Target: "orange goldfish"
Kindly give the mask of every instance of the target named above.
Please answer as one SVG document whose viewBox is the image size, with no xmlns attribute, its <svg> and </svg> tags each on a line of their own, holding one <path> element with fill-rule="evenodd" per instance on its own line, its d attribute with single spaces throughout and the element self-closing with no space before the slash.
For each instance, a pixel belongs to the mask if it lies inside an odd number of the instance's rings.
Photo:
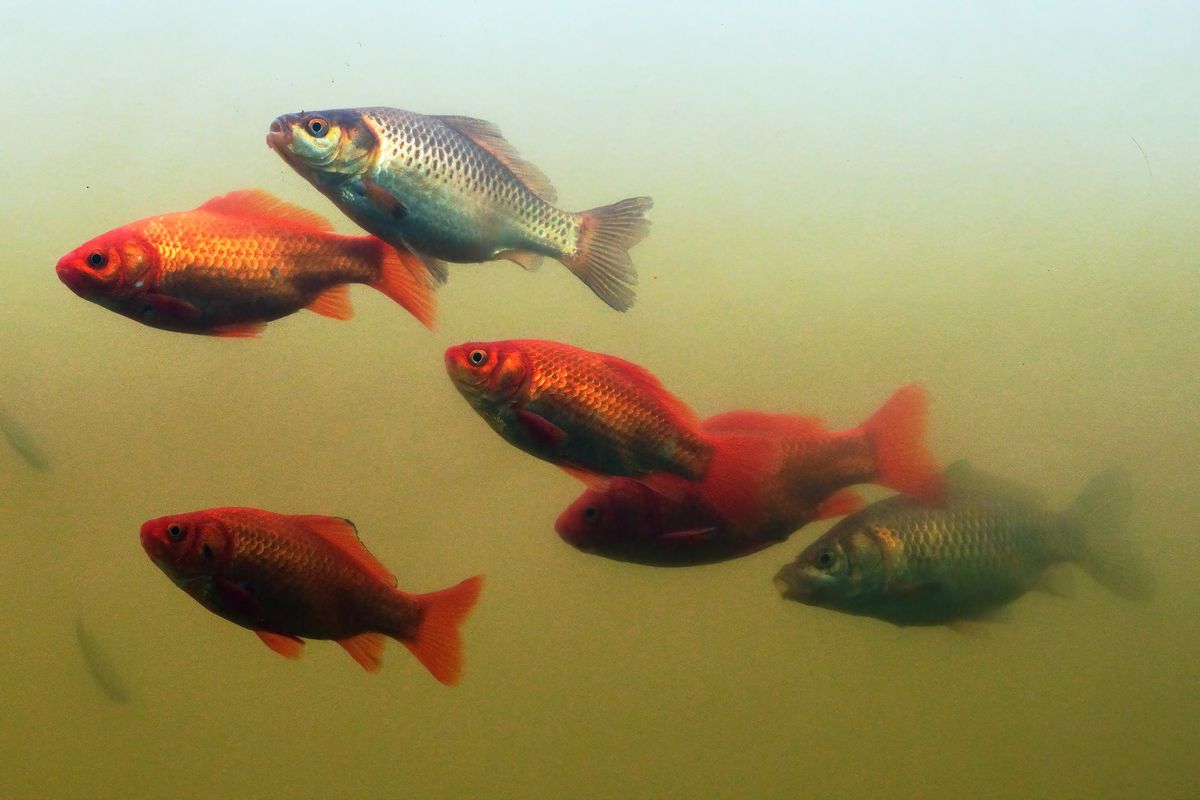
<svg viewBox="0 0 1200 800">
<path fill-rule="evenodd" d="M 614 479 L 605 490 L 587 490 L 559 516 L 554 526 L 560 537 L 580 550 L 624 561 L 664 566 L 682 566 L 714 562 L 747 555 L 787 539 L 790 534 L 810 521 L 848 514 L 862 505 L 859 496 L 845 487 L 870 481 L 934 501 L 942 492 L 936 464 L 922 441 L 927 398 L 919 384 L 903 387 L 860 427 L 845 431 L 828 431 L 817 418 L 752 411 L 732 411 L 706 419 L 702 426 L 707 433 L 748 437 L 768 441 L 776 451 L 775 468 L 746 480 L 740 489 L 754 511 L 736 519 L 723 514 L 710 497 L 711 490 L 705 481 L 693 485 L 682 498 L 669 498 L 629 479 Z M 712 473 L 720 473 L 720 462 L 715 459 Z"/>
<path fill-rule="evenodd" d="M 78 296 L 149 326 L 179 332 L 232 337 L 258 336 L 264 324 L 304 308 L 339 320 L 352 317 L 348 294 L 349 283 L 365 283 L 390 297 L 431 328 L 436 304 L 423 264 L 410 252 L 395 248 L 372 236 L 354 237 L 335 234 L 328 222 L 318 215 L 279 200 L 260 190 L 237 191 L 212 199 L 195 210 L 152 217 L 117 228 L 78 247 L 57 262 L 57 275 Z"/>
<path fill-rule="evenodd" d="M 289 516 L 248 508 L 218 508 L 152 519 L 141 526 L 141 544 L 153 562 L 185 591 L 213 613 L 254 631 L 268 647 L 291 659 L 302 655 L 305 638 L 336 640 L 367 671 L 380 669 L 383 646 L 388 635 L 402 642 L 441 683 L 454 685 L 461 674 L 462 658 L 458 627 L 476 603 L 483 581 L 479 575 L 450 588 L 427 594 L 410 594 L 397 588 L 394 576 L 364 548 L 351 521 L 327 516 Z"/>
</svg>

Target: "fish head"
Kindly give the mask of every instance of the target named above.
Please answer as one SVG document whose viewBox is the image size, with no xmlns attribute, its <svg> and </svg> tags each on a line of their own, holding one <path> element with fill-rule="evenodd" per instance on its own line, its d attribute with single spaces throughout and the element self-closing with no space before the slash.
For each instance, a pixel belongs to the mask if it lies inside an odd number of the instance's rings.
<svg viewBox="0 0 1200 800">
<path fill-rule="evenodd" d="M 580 551 L 611 557 L 630 556 L 655 538 L 659 528 L 652 504 L 656 497 L 648 487 L 629 478 L 614 478 L 605 490 L 588 489 L 560 514 L 555 523 L 555 530 L 563 540 Z"/>
<path fill-rule="evenodd" d="M 232 556 L 234 540 L 232 531 L 220 520 L 203 511 L 159 517 L 146 522 L 141 526 L 140 535 L 142 546 L 152 561 L 179 585 L 184 586 L 193 581 L 213 576 L 229 563 Z"/>
<path fill-rule="evenodd" d="M 472 406 L 478 409 L 492 407 L 507 403 L 518 397 L 527 385 L 530 372 L 528 361 L 524 352 L 518 347 L 509 342 L 476 343 L 472 342 L 449 347 L 444 354 L 445 365 L 450 379 Z"/>
<path fill-rule="evenodd" d="M 877 542 L 867 531 L 856 527 L 846 528 L 839 524 L 800 553 L 796 560 L 780 569 L 773 581 L 777 589 L 785 598 L 810 605 L 841 609 L 849 609 L 867 604 L 880 590 L 884 576 L 884 555 Z"/>
<path fill-rule="evenodd" d="M 63 256 L 56 265 L 56 272 L 60 280 L 76 295 L 121 312 L 130 301 L 151 290 L 152 277 L 158 264 L 158 253 L 143 236 L 127 228 L 121 228 L 92 239 Z"/>
<path fill-rule="evenodd" d="M 372 164 L 378 149 L 378 138 L 364 115 L 356 109 L 339 109 L 323 111 L 286 114 L 276 118 L 271 124 L 267 136 L 267 144 L 279 154 L 287 163 L 303 175 L 310 177 L 317 175 L 350 176 L 365 173 Z"/>
</svg>

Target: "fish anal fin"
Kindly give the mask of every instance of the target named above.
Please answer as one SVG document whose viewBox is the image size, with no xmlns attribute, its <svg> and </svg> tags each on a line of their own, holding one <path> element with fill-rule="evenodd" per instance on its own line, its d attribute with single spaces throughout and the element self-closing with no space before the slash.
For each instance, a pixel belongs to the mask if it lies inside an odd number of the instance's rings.
<svg viewBox="0 0 1200 800">
<path fill-rule="evenodd" d="M 353 316 L 353 309 L 350 301 L 348 284 L 340 284 L 325 290 L 306 307 L 311 311 L 323 316 L 339 320 L 350 320 Z"/>
<path fill-rule="evenodd" d="M 538 414 L 517 407 L 514 411 L 515 419 L 523 430 L 538 444 L 551 450 L 559 450 L 567 440 L 567 434 L 564 430 Z"/>
<path fill-rule="evenodd" d="M 535 271 L 540 268 L 543 258 L 541 254 L 526 250 L 507 250 L 496 254 L 498 258 L 503 258 L 519 265 L 527 271 Z"/>
<path fill-rule="evenodd" d="M 327 219 L 316 213 L 284 201 L 260 189 L 250 189 L 231 192 L 209 200 L 196 210 L 232 217 L 255 219 L 276 224 L 289 224 L 294 227 L 315 231 L 330 232 L 334 229 Z"/>
<path fill-rule="evenodd" d="M 254 630 L 259 638 L 271 649 L 285 657 L 294 660 L 300 658 L 304 650 L 304 641 L 297 637 L 261 630 Z"/>
<path fill-rule="evenodd" d="M 535 165 L 522 158 L 511 144 L 505 139 L 496 125 L 490 122 L 475 118 L 460 116 L 439 116 L 441 122 L 469 139 L 492 155 L 506 167 L 530 190 L 548 203 L 554 203 L 557 199 L 555 190 L 548 177 Z"/>
<path fill-rule="evenodd" d="M 223 338 L 258 338 L 265 327 L 265 323 L 247 322 L 221 326 L 212 331 L 211 335 Z"/>
<path fill-rule="evenodd" d="M 292 518 L 311 533 L 334 546 L 343 553 L 351 558 L 373 577 L 390 586 L 396 586 L 396 577 L 368 551 L 358 536 L 357 529 L 351 521 L 344 518 L 314 515 L 305 515 Z"/>
<path fill-rule="evenodd" d="M 382 667 L 382 656 L 387 637 L 383 633 L 367 632 L 351 637 L 337 640 L 337 643 L 341 646 L 368 672 L 376 672 Z"/>
<path fill-rule="evenodd" d="M 711 539 L 719 530 L 715 527 L 705 527 L 692 529 L 673 531 L 662 534 L 658 537 L 660 540 L 679 543 L 702 542 Z"/>
<path fill-rule="evenodd" d="M 1057 564 L 1047 568 L 1039 577 L 1033 588 L 1040 592 L 1062 598 L 1071 599 L 1077 596 L 1074 574 L 1070 567 L 1065 564 Z"/>
</svg>

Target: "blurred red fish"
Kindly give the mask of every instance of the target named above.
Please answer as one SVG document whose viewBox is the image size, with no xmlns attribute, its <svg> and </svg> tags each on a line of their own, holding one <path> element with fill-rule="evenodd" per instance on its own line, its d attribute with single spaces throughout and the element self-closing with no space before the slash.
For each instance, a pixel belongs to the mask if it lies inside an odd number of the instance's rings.
<svg viewBox="0 0 1200 800">
<path fill-rule="evenodd" d="M 55 269 L 60 279 L 77 295 L 151 327 L 180 332 L 237 337 L 257 336 L 265 323 L 305 308 L 342 321 L 352 316 L 347 284 L 364 283 L 388 295 L 428 327 L 433 323 L 436 302 L 424 266 L 411 252 L 397 249 L 372 236 L 339 236 L 321 216 L 288 204 L 256 189 L 220 196 L 191 211 L 161 215 L 125 225 L 85 243 L 62 258 Z"/>
<path fill-rule="evenodd" d="M 323 516 L 288 516 L 250 508 L 216 508 L 154 519 L 142 524 L 140 537 L 147 554 L 177 585 L 212 612 L 255 632 L 270 648 L 292 659 L 302 655 L 305 638 L 335 640 L 369 672 L 380 669 L 383 647 L 388 635 L 402 642 L 441 683 L 455 684 L 462 670 L 462 656 L 458 627 L 476 603 L 483 581 L 479 575 L 450 588 L 427 594 L 409 594 L 395 587 L 395 577 L 364 548 L 351 521 Z"/>
<path fill-rule="evenodd" d="M 828 431 L 815 417 L 738 410 L 710 417 L 702 424 L 705 432 L 769 441 L 776 450 L 775 468 L 743 483 L 742 490 L 755 512 L 739 519 L 727 516 L 709 499 L 706 482 L 697 483 L 682 498 L 668 498 L 632 480 L 614 479 L 605 490 L 587 490 L 559 516 L 554 527 L 562 538 L 579 549 L 618 560 L 665 566 L 684 566 L 719 561 L 746 555 L 779 542 L 810 521 L 847 514 L 861 506 L 859 497 L 845 487 L 861 483 L 876 483 L 927 499 L 940 497 L 941 481 L 936 464 L 922 441 L 927 398 L 922 388 L 915 384 L 901 388 L 870 418 L 858 428 L 839 432 Z M 714 461 L 713 473 L 720 472 L 720 459 Z"/>
</svg>

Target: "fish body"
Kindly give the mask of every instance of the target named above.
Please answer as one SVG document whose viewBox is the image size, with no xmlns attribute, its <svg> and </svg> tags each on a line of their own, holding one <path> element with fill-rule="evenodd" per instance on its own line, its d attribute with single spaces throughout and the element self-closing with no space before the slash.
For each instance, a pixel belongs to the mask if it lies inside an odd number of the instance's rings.
<svg viewBox="0 0 1200 800">
<path fill-rule="evenodd" d="M 627 251 L 647 235 L 649 223 L 643 216 L 653 203 L 644 196 L 577 213 L 556 208 L 554 187 L 539 169 L 521 158 L 492 123 L 468 117 L 425 115 L 394 108 L 373 107 L 281 115 L 272 124 L 266 141 L 284 160 L 365 230 L 395 245 L 424 255 L 431 281 L 444 282 L 447 270 L 438 260 L 469 263 L 505 258 L 533 270 L 545 255 L 560 261 L 613 308 L 626 311 L 633 303 L 636 274 Z"/>
<path fill-rule="evenodd" d="M 704 475 L 714 446 L 700 429 L 694 411 L 664 388 L 647 370 L 622 359 L 555 342 L 538 340 L 512 340 L 482 343 L 468 343 L 449 348 L 445 354 L 446 367 L 452 382 L 472 407 L 505 440 L 528 453 L 580 475 L 642 477 L 661 472 L 694 481 Z"/>
<path fill-rule="evenodd" d="M 306 308 L 340 320 L 352 317 L 347 288 L 350 283 L 366 283 L 389 296 L 431 327 L 435 309 L 434 296 L 425 282 L 423 265 L 410 252 L 397 250 L 376 238 L 338 235 L 320 216 L 288 204 L 256 189 L 221 195 L 191 211 L 166 214 L 131 223 L 90 240 L 62 258 L 56 268 L 61 281 L 79 296 L 151 327 L 181 332 L 225 336 L 255 336 L 265 323 Z"/>
<path fill-rule="evenodd" d="M 680 497 L 670 497 L 629 480 L 617 479 L 601 490 L 588 489 L 558 517 L 555 527 L 561 538 L 582 551 L 624 561 L 661 566 L 689 566 L 744 556 L 786 540 L 792 533 L 812 521 L 850 513 L 862 505 L 859 497 L 846 487 L 862 483 L 878 483 L 932 499 L 940 495 L 941 483 L 935 462 L 924 445 L 924 420 L 928 402 L 922 386 L 914 384 L 902 388 L 862 425 L 846 431 L 831 431 L 814 417 L 743 410 L 714 415 L 701 424 L 706 434 L 756 441 L 773 452 L 764 462 L 775 467 L 743 478 L 739 493 L 748 498 L 750 511 L 739 519 L 722 513 L 710 499 L 708 480 L 694 484 Z M 713 474 L 718 479 L 722 462 L 714 458 Z"/>
<path fill-rule="evenodd" d="M 250 508 L 219 508 L 152 519 L 141 527 L 141 543 L 152 561 L 188 594 L 213 613 L 256 632 L 268 646 L 288 657 L 300 656 L 305 638 L 336 640 L 369 672 L 379 669 L 385 636 L 403 642 L 440 682 L 456 683 L 462 663 L 458 627 L 475 603 L 483 580 L 477 576 L 443 591 L 413 595 L 396 588 L 394 576 L 364 548 L 351 522 L 336 517 L 283 515 Z"/>
<path fill-rule="evenodd" d="M 1129 598 L 1146 597 L 1150 584 L 1148 571 L 1123 534 L 1131 505 L 1128 478 L 1118 470 L 1097 476 L 1065 513 L 1050 512 L 1032 493 L 984 474 L 960 462 L 946 471 L 947 495 L 944 503 L 930 504 L 899 496 L 885 499 L 846 517 L 779 571 L 774 582 L 783 596 L 806 604 L 882 619 L 900 625 L 936 625 L 986 617 L 1039 585 L 1046 571 L 1057 565 L 1076 561 L 1107 587 Z"/>
</svg>

